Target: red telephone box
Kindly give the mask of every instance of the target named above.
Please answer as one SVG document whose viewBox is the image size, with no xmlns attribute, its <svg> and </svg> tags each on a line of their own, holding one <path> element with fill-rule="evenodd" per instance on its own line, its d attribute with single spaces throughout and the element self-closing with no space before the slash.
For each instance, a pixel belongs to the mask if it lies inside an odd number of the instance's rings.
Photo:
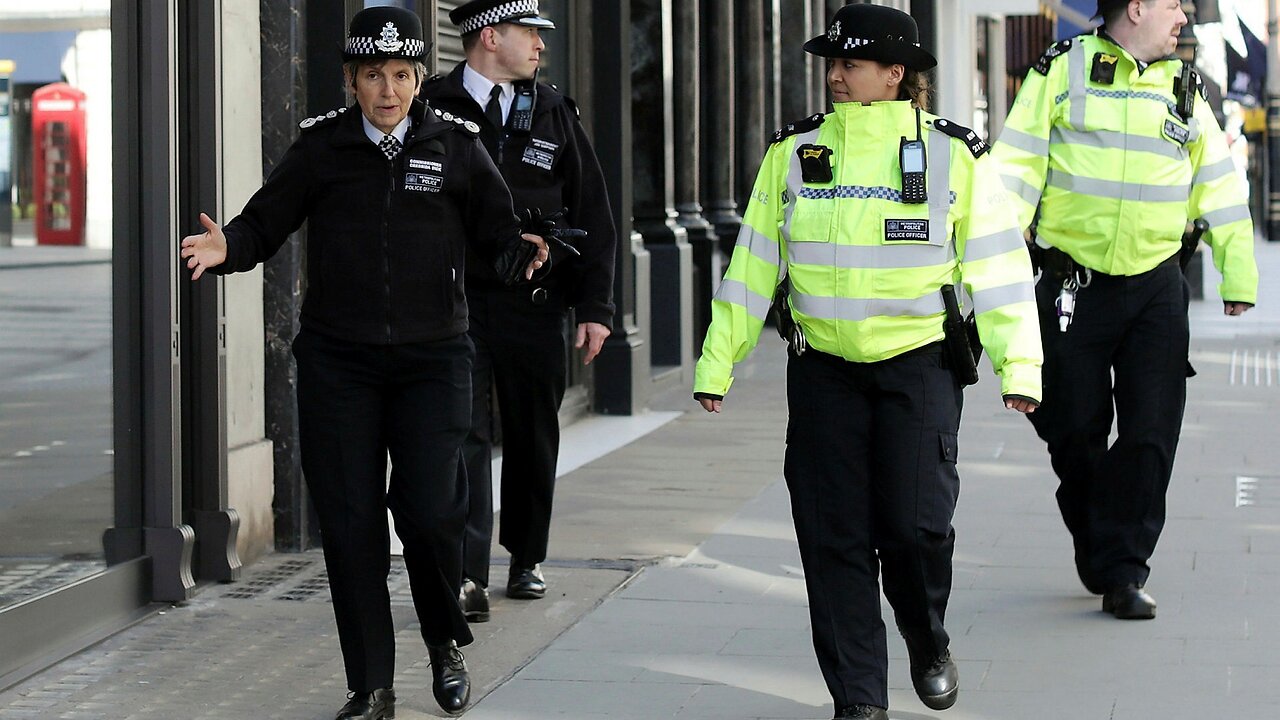
<svg viewBox="0 0 1280 720">
<path fill-rule="evenodd" d="M 33 192 L 37 207 L 35 233 L 38 245 L 84 245 L 86 210 L 86 119 L 83 92 L 64 83 L 56 83 L 39 88 L 33 94 L 31 103 L 34 183 Z"/>
</svg>

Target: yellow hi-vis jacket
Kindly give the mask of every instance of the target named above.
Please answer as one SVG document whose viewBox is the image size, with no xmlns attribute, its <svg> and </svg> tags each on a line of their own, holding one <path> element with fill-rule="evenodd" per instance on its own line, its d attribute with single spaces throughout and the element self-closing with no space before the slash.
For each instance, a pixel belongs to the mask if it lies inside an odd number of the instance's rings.
<svg viewBox="0 0 1280 720">
<path fill-rule="evenodd" d="M 1183 65 L 1176 57 L 1153 62 L 1141 73 L 1131 54 L 1104 35 L 1083 35 L 1054 45 L 1028 74 L 993 151 L 1018 212 L 1022 228 L 1030 227 L 1038 207 L 1037 239 L 1070 255 L 1079 264 L 1107 274 L 1126 276 L 1147 272 L 1178 251 L 1187 219 L 1204 218 L 1211 228 L 1204 238 L 1224 279 L 1218 291 L 1225 301 L 1256 302 L 1257 271 L 1253 250 L 1254 236 L 1248 205 L 1222 132 L 1206 101 L 1197 95 L 1192 118 L 1178 117 L 1173 87 Z"/>
<path fill-rule="evenodd" d="M 973 299 L 980 338 L 1002 381 L 1002 393 L 1040 399 L 1042 352 L 1033 288 L 1033 276 L 1023 237 L 994 166 L 983 154 L 988 147 L 971 132 L 923 112 L 920 126 L 926 141 L 928 203 L 901 203 L 900 140 L 917 138 L 916 111 L 909 101 L 871 103 L 837 103 L 833 114 L 818 115 L 779 131 L 765 156 L 754 185 L 730 264 L 713 301 L 712 319 L 695 372 L 695 392 L 724 396 L 731 385 L 732 365 L 744 359 L 756 345 L 777 284 L 789 274 L 792 314 L 813 349 L 854 362 L 877 362 L 943 339 L 944 306 L 940 289 L 945 283 L 964 288 Z M 828 156 L 833 178 L 828 182 L 804 182 L 801 157 L 805 149 Z"/>
</svg>

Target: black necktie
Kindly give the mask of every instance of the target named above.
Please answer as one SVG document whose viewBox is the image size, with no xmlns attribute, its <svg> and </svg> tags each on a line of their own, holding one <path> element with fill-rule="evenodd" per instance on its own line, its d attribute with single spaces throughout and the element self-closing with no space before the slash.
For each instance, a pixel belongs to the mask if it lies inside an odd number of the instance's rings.
<svg viewBox="0 0 1280 720">
<path fill-rule="evenodd" d="M 401 144 L 398 139 L 391 135 L 387 135 L 380 141 L 379 146 L 389 160 L 393 160 L 399 153 L 401 149 Z"/>
<path fill-rule="evenodd" d="M 501 85 L 496 85 L 491 89 L 489 100 L 484 112 L 487 119 L 495 128 L 501 129 L 503 126 L 503 119 L 500 98 L 502 93 L 502 89 Z"/>
</svg>

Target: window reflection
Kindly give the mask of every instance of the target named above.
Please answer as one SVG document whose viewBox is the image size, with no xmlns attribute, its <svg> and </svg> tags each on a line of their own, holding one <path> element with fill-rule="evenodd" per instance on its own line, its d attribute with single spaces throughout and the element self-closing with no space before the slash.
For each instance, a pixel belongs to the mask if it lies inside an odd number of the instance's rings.
<svg viewBox="0 0 1280 720">
<path fill-rule="evenodd" d="M 113 523 L 111 217 L 111 104 L 109 0 L 47 0 L 41 3 L 0 4 L 0 608 L 62 586 L 103 568 L 102 532 Z"/>
</svg>

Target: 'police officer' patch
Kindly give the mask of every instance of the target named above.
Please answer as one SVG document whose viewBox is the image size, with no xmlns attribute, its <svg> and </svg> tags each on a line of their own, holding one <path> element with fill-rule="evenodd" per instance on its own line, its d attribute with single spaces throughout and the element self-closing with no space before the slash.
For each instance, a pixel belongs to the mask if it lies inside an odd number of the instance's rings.
<svg viewBox="0 0 1280 720">
<path fill-rule="evenodd" d="M 886 242 L 927 242 L 929 238 L 929 220 L 905 220 L 885 219 L 884 238 Z"/>
<path fill-rule="evenodd" d="M 406 173 L 405 178 L 405 189 L 410 191 L 439 193 L 442 189 L 444 180 L 442 176 L 419 173 Z"/>
<path fill-rule="evenodd" d="M 1190 133 L 1189 129 L 1177 123 L 1170 119 L 1166 119 L 1164 125 L 1164 133 L 1167 137 L 1181 145 L 1185 145 L 1190 140 Z"/>
<path fill-rule="evenodd" d="M 551 170 L 555 159 L 555 152 L 560 145 L 536 138 L 531 138 L 523 153 L 521 161 L 549 171 Z"/>
</svg>

